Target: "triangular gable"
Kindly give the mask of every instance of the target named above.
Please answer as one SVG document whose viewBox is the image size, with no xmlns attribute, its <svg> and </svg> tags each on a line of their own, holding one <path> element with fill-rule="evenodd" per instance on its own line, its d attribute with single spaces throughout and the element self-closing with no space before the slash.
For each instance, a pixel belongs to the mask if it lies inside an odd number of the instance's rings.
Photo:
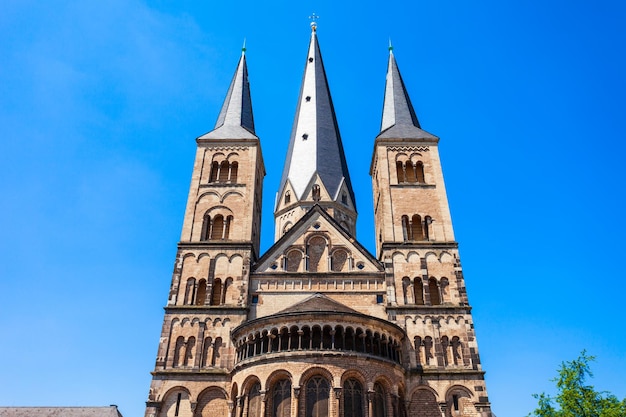
<svg viewBox="0 0 626 417">
<path fill-rule="evenodd" d="M 317 293 L 289 307 L 274 314 L 274 315 L 294 313 L 317 312 L 334 312 L 348 314 L 363 314 L 355 310 L 324 295 L 320 293 Z"/>
<path fill-rule="evenodd" d="M 261 273 L 287 273 L 285 266 L 284 256 L 291 250 L 298 250 L 305 254 L 308 239 L 314 236 L 322 236 L 330 243 L 326 250 L 344 250 L 348 252 L 352 260 L 352 264 L 340 271 L 332 271 L 329 267 L 325 270 L 319 270 L 315 272 L 326 272 L 330 273 L 339 272 L 380 272 L 385 271 L 379 261 L 360 244 L 329 215 L 326 211 L 316 204 L 260 258 L 253 268 L 253 272 Z M 292 273 L 299 272 L 311 272 L 301 267 L 298 271 L 291 271 Z"/>
</svg>

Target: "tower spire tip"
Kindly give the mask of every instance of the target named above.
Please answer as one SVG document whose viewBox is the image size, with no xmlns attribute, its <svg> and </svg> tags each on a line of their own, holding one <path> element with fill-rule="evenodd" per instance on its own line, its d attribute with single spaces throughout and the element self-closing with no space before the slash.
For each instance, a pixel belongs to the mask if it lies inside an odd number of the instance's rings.
<svg viewBox="0 0 626 417">
<path fill-rule="evenodd" d="M 316 32 L 317 28 L 317 19 L 319 19 L 319 17 L 314 11 L 310 17 L 309 15 L 309 18 L 311 21 L 310 25 L 312 30 L 312 32 Z"/>
</svg>

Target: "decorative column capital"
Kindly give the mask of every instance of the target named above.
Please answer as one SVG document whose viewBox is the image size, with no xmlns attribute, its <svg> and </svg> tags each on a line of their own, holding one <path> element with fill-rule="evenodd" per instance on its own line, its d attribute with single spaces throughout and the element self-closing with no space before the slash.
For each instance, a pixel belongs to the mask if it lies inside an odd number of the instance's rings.
<svg viewBox="0 0 626 417">
<path fill-rule="evenodd" d="M 336 399 L 340 399 L 342 394 L 342 388 L 340 387 L 333 387 L 333 391 Z"/>
<path fill-rule="evenodd" d="M 260 390 L 259 392 L 261 399 L 261 401 L 265 403 L 267 401 L 268 397 L 266 394 L 267 392 L 267 390 Z"/>
<path fill-rule="evenodd" d="M 195 411 L 197 404 L 197 402 L 190 402 L 190 404 L 192 412 Z"/>
<path fill-rule="evenodd" d="M 301 389 L 301 386 L 294 386 L 293 389 L 293 394 L 295 398 L 299 398 L 300 393 Z"/>
</svg>

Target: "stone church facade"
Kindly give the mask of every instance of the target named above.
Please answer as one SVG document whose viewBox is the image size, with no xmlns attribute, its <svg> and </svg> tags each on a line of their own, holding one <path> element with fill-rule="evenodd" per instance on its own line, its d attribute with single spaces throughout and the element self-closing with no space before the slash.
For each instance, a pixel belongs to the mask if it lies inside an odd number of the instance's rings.
<svg viewBox="0 0 626 417">
<path fill-rule="evenodd" d="M 371 168 L 375 216 L 376 255 L 371 254 L 355 239 L 356 205 L 315 28 L 313 24 L 296 116 L 275 209 L 275 244 L 263 254 L 259 253 L 262 186 L 265 173 L 260 141 L 255 132 L 245 55 L 241 57 L 214 130 L 199 138 L 187 205 L 146 410 L 145 417 L 393 417 L 491 416 L 459 254 L 454 236 L 438 151 L 438 138 L 421 129 L 390 47 L 381 130 L 374 141 Z"/>
</svg>

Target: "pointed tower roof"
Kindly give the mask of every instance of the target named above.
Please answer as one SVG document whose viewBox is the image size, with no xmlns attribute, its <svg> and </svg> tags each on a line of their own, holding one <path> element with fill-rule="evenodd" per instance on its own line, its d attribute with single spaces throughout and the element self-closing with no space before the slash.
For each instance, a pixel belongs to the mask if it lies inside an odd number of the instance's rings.
<svg viewBox="0 0 626 417">
<path fill-rule="evenodd" d="M 390 46 L 389 60 L 387 73 L 381 130 L 377 138 L 431 139 L 437 140 L 437 137 L 421 129 L 420 125 L 406 89 L 395 59 L 393 52 L 393 48 Z"/>
<path fill-rule="evenodd" d="M 284 189 L 289 180 L 298 200 L 302 199 L 307 188 L 313 176 L 317 173 L 329 194 L 335 201 L 343 180 L 354 206 L 355 200 L 338 126 L 325 71 L 316 33 L 316 26 L 312 25 L 312 31 L 298 103 L 283 173 L 280 186 L 279 193 Z"/>
<path fill-rule="evenodd" d="M 244 46 L 237 68 L 233 77 L 217 121 L 213 130 L 198 139 L 258 139 L 255 133 L 247 67 Z"/>
</svg>

